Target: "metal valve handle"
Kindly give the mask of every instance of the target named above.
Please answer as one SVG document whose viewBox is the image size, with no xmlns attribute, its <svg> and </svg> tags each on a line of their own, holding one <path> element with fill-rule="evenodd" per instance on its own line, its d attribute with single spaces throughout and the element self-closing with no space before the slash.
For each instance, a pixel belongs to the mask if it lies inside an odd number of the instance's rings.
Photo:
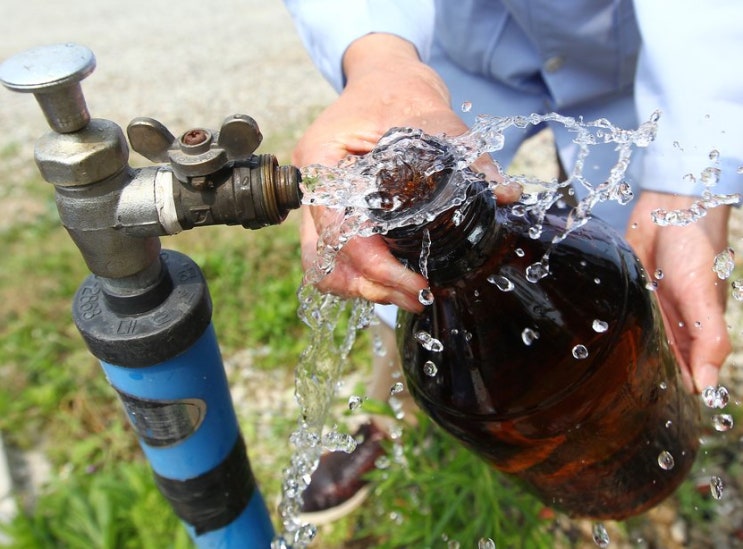
<svg viewBox="0 0 743 549">
<path fill-rule="evenodd" d="M 164 125 L 156 120 L 144 117 L 134 118 L 127 128 L 127 133 L 132 149 L 153 162 L 170 162 L 177 178 L 182 181 L 212 174 L 224 167 L 229 161 L 246 159 L 251 156 L 261 143 L 262 135 L 255 120 L 247 115 L 236 114 L 225 119 L 216 135 L 210 130 L 198 128 L 187 131 L 180 138 L 176 138 Z"/>
<path fill-rule="evenodd" d="M 0 65 L 0 82 L 7 88 L 13 91 L 34 94 L 51 128 L 58 133 L 72 133 L 85 127 L 90 122 L 90 115 L 79 82 L 92 73 L 96 65 L 95 56 L 89 48 L 73 43 L 67 43 L 34 48 L 13 56 Z"/>
</svg>

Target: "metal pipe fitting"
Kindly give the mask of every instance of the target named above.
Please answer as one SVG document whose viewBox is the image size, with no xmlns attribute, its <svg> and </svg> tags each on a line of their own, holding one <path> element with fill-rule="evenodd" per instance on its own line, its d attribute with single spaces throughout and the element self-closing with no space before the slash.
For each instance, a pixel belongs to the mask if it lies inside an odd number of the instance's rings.
<svg viewBox="0 0 743 549">
<path fill-rule="evenodd" d="M 238 114 L 226 118 L 218 131 L 199 128 L 188 130 L 176 139 L 161 122 L 147 118 L 135 118 L 126 129 L 132 148 L 153 162 L 168 164 L 136 170 L 128 166 L 129 149 L 121 128 L 111 121 L 90 118 L 79 82 L 95 69 L 95 58 L 89 49 L 74 43 L 32 49 L 11 58 L 0 65 L 0 82 L 13 91 L 34 93 L 53 131 L 46 134 L 36 143 L 35 158 L 42 177 L 55 186 L 57 207 L 63 224 L 80 250 L 91 272 L 106 279 L 133 278 L 138 286 L 157 282 L 160 247 L 158 237 L 205 225 L 223 224 L 255 229 L 282 222 L 290 210 L 301 206 L 300 172 L 294 166 L 279 166 L 275 156 L 253 154 L 263 139 L 257 124 L 250 116 Z M 110 284 L 112 288 L 120 287 L 119 282 Z"/>
</svg>

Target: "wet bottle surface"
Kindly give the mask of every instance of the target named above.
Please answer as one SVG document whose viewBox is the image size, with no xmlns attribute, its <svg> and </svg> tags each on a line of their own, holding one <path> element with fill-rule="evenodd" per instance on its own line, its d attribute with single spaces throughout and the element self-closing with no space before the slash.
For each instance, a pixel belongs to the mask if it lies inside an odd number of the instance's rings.
<svg viewBox="0 0 743 549">
<path fill-rule="evenodd" d="M 699 404 L 683 387 L 654 295 L 646 289 L 645 271 L 625 241 L 606 225 L 594 218 L 555 244 L 554 237 L 565 234 L 565 216 L 547 215 L 538 239 L 528 234 L 536 220 L 513 214 L 510 208 L 497 206 L 486 184 L 474 181 L 467 191 L 471 199 L 465 207 L 451 209 L 427 224 L 394 228 L 385 237 L 395 255 L 417 269 L 424 235 L 431 236 L 427 272 L 434 301 L 421 314 L 399 313 L 398 339 L 407 386 L 419 406 L 440 426 L 499 470 L 517 477 L 545 503 L 571 515 L 605 519 L 620 519 L 641 513 L 671 494 L 691 469 L 698 447 Z M 429 185 L 393 183 L 394 172 L 377 179 L 384 193 L 408 193 L 401 206 L 426 200 L 426 192 L 446 184 L 447 171 L 431 176 Z M 442 350 L 425 343 L 429 335 L 442 343 Z"/>
</svg>

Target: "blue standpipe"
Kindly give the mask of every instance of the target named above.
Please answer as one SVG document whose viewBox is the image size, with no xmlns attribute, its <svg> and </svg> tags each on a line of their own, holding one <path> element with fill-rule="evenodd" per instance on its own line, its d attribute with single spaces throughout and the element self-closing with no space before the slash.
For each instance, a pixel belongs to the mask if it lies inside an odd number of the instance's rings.
<svg viewBox="0 0 743 549">
<path fill-rule="evenodd" d="M 205 548 L 269 548 L 274 535 L 274 530 L 265 504 L 252 473 L 245 445 L 239 429 L 217 340 L 211 320 L 212 308 L 207 286 L 200 268 L 187 255 L 165 250 L 161 255 L 162 274 L 156 284 L 142 291 L 115 294 L 99 277 L 89 276 L 78 290 L 73 305 L 74 319 L 90 350 L 99 359 L 108 379 L 118 395 L 155 474 L 156 483 L 186 527 L 196 545 Z"/>
</svg>

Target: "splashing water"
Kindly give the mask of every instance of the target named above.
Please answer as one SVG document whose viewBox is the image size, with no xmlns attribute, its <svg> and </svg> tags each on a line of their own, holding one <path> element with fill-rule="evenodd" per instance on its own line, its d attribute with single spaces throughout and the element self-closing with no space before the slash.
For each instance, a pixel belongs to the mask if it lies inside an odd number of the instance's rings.
<svg viewBox="0 0 743 549">
<path fill-rule="evenodd" d="M 715 194 L 712 189 L 717 185 L 721 172 L 719 168 L 711 166 L 702 170 L 699 178 L 704 187 L 701 198 L 692 203 L 689 208 L 672 210 L 658 209 L 651 212 L 651 218 L 654 223 L 660 226 L 686 226 L 696 222 L 707 214 L 709 209 L 725 205 L 733 205 L 740 204 L 742 196 L 740 193 L 726 194 Z M 719 155 L 719 151 L 712 151 L 709 159 L 716 163 Z M 683 178 L 690 183 L 695 183 L 696 177 L 692 174 L 688 174 Z"/>
<path fill-rule="evenodd" d="M 423 305 L 426 306 L 432 305 L 435 299 L 434 295 L 428 287 L 424 289 L 420 290 L 418 297 L 419 302 Z"/>
<path fill-rule="evenodd" d="M 731 296 L 737 301 L 743 301 L 743 280 L 737 280 L 733 281 L 731 285 L 732 289 Z"/>
<path fill-rule="evenodd" d="M 581 344 L 577 344 L 579 345 L 574 346 L 572 350 L 572 354 L 574 358 L 581 360 L 585 359 L 589 356 L 589 352 L 587 348 Z"/>
<path fill-rule="evenodd" d="M 728 414 L 715 414 L 712 419 L 713 426 L 717 432 L 726 432 L 730 430 L 734 427 L 734 420 L 732 415 Z"/>
<path fill-rule="evenodd" d="M 357 330 L 364 328 L 372 322 L 372 307 L 370 303 L 359 300 L 347 301 L 335 296 L 321 294 L 313 286 L 305 285 L 299 290 L 299 316 L 310 328 L 310 343 L 300 357 L 295 374 L 295 395 L 300 408 L 299 428 L 290 436 L 290 442 L 295 448 L 289 466 L 284 470 L 282 486 L 282 498 L 278 509 L 285 531 L 272 542 L 272 549 L 304 548 L 315 538 L 317 530 L 314 525 L 301 522 L 299 517 L 303 493 L 310 481 L 310 477 L 326 444 L 329 450 L 339 449 L 352 450 L 355 445 L 353 439 L 323 435 L 323 425 L 328 415 L 337 382 L 342 373 L 342 368 L 353 344 Z M 350 328 L 338 338 L 337 334 L 339 323 L 347 317 Z"/>
<path fill-rule="evenodd" d="M 724 483 L 722 479 L 718 476 L 712 476 L 709 484 L 710 488 L 710 492 L 714 500 L 718 500 L 722 499 L 724 492 Z"/>
<path fill-rule="evenodd" d="M 515 290 L 515 285 L 507 278 L 503 276 L 494 275 L 490 275 L 487 279 L 488 282 L 495 285 L 498 289 L 504 292 L 509 292 Z"/>
<path fill-rule="evenodd" d="M 429 351 L 435 352 L 439 352 L 443 351 L 444 347 L 440 340 L 433 337 L 427 332 L 423 331 L 418 331 L 415 335 L 416 340 L 420 343 L 423 348 Z"/>
<path fill-rule="evenodd" d="M 663 450 L 658 457 L 658 464 L 662 469 L 666 470 L 670 470 L 674 468 L 675 464 L 675 460 L 673 456 L 669 451 Z"/>
<path fill-rule="evenodd" d="M 609 326 L 607 322 L 597 319 L 595 319 L 592 324 L 592 329 L 597 333 L 603 333 L 607 331 Z"/>
<path fill-rule="evenodd" d="M 531 212 L 538 220 L 533 232 L 538 236 L 539 222 L 547 211 L 563 197 L 560 189 L 578 185 L 589 192 L 569 214 L 569 231 L 585 223 L 595 205 L 604 201 L 614 201 L 625 205 L 632 197 L 631 186 L 623 179 L 635 147 L 647 147 L 655 137 L 659 115 L 655 113 L 635 130 L 626 130 L 615 126 L 605 119 L 585 121 L 553 113 L 508 117 L 480 115 L 471 130 L 458 137 L 446 138 L 455 171 L 461 172 L 483 154 L 496 152 L 504 147 L 506 131 L 510 128 L 523 128 L 549 123 L 563 124 L 575 136 L 574 141 L 579 148 L 575 167 L 567 180 L 546 182 L 523 175 L 504 175 L 504 181 L 491 186 L 516 184 L 538 188 L 538 192 L 525 193 L 513 207 Z M 381 196 L 377 191 L 376 176 L 385 170 L 395 169 L 400 157 L 409 156 L 409 143 L 397 141 L 394 130 L 381 139 L 377 148 L 367 155 L 349 157 L 336 167 L 310 166 L 303 171 L 304 204 L 333 208 L 341 212 L 337 234 L 321 235 L 321 260 L 314 270 L 318 280 L 332 269 L 335 254 L 353 235 L 365 236 L 386 232 L 395 227 L 426 223 L 444 211 L 463 204 L 469 180 L 463 176 L 445 201 L 434 204 L 424 212 L 416 210 L 396 218 L 393 225 L 371 220 L 369 213 L 373 209 L 397 210 L 402 206 L 396 197 Z M 593 183 L 583 174 L 584 167 L 592 146 L 616 143 L 617 161 L 604 182 Z M 425 176 L 441 171 L 445 166 L 433 162 Z"/>
<path fill-rule="evenodd" d="M 493 191 L 498 185 L 537 184 L 541 190 L 523 196 L 514 207 L 533 214 L 537 222 L 530 233 L 534 238 L 540 236 L 542 220 L 547 211 L 562 198 L 561 187 L 581 186 L 588 193 L 568 215 L 567 233 L 584 224 L 596 204 L 609 200 L 624 204 L 632 198 L 632 190 L 624 178 L 634 147 L 645 147 L 654 139 L 659 115 L 655 114 L 634 131 L 618 128 L 605 119 L 585 121 L 551 113 L 509 117 L 480 116 L 470 131 L 458 137 L 445 139 L 456 177 L 452 177 L 443 197 L 422 209 L 404 208 L 397 197 L 382 196 L 377 191 L 377 175 L 384 170 L 396 169 L 400 158 L 409 157 L 409 149 L 403 147 L 392 132 L 381 139 L 377 148 L 367 155 L 347 157 L 335 167 L 311 166 L 303 170 L 303 205 L 325 206 L 325 230 L 319 235 L 316 261 L 306 271 L 302 286 L 298 292 L 300 317 L 310 329 L 310 343 L 300 357 L 296 370 L 295 391 L 300 413 L 297 429 L 289 439 L 295 450 L 285 471 L 279 508 L 283 531 L 272 544 L 272 549 L 303 549 L 318 533 L 313 525 L 303 523 L 299 517 L 303 493 L 326 445 L 350 448 L 348 438 L 323 435 L 323 430 L 347 356 L 355 340 L 356 331 L 367 327 L 373 320 L 373 305 L 363 300 L 346 300 L 332 295 L 322 295 L 313 286 L 333 271 L 338 253 L 351 238 L 385 233 L 397 227 L 426 224 L 443 212 L 464 205 L 473 174 L 464 170 L 483 154 L 499 151 L 505 142 L 504 132 L 509 128 L 523 128 L 549 122 L 563 124 L 574 136 L 579 149 L 575 168 L 567 181 L 542 182 L 525 176 L 506 176 L 503 182 L 489 185 Z M 583 169 L 592 146 L 608 143 L 616 144 L 617 161 L 606 180 L 596 184 L 584 177 Z M 417 334 L 419 343 L 431 351 L 443 350 L 443 344 L 428 334 Z M 401 210 L 394 220 L 383 222 L 369 213 L 380 208 L 389 211 Z M 531 270 L 535 282 L 550 273 L 546 257 Z M 513 283 L 501 277 L 491 280 L 503 291 L 510 291 Z M 441 163 L 433 162 L 425 175 L 432 175 L 445 167 L 443 157 Z M 421 272 L 426 273 L 428 248 L 424 245 L 420 259 Z M 555 239 L 556 245 L 566 235 L 559 235 Z M 425 140 L 420 139 L 420 147 L 427 147 Z M 429 297 L 425 292 L 421 297 L 426 302 Z M 428 375 L 436 375 L 432 367 Z"/>
<path fill-rule="evenodd" d="M 594 543 L 600 548 L 605 549 L 610 546 L 610 537 L 606 528 L 603 523 L 594 523 L 592 530 L 592 535 Z"/>
<path fill-rule="evenodd" d="M 363 402 L 363 398 L 357 395 L 351 395 L 348 400 L 348 409 L 351 411 L 355 411 L 361 408 Z"/>
<path fill-rule="evenodd" d="M 716 409 L 723 409 L 729 404 L 729 393 L 726 387 L 722 386 L 715 387 L 709 386 L 704 389 L 702 396 L 703 403 L 709 408 Z"/>
<path fill-rule="evenodd" d="M 715 256 L 713 264 L 713 269 L 720 280 L 726 280 L 731 276 L 735 267 L 735 254 L 733 248 L 727 248 Z"/>
<path fill-rule="evenodd" d="M 522 340 L 525 345 L 529 346 L 535 341 L 539 338 L 539 333 L 530 328 L 525 328 L 522 332 L 521 336 Z"/>
</svg>

